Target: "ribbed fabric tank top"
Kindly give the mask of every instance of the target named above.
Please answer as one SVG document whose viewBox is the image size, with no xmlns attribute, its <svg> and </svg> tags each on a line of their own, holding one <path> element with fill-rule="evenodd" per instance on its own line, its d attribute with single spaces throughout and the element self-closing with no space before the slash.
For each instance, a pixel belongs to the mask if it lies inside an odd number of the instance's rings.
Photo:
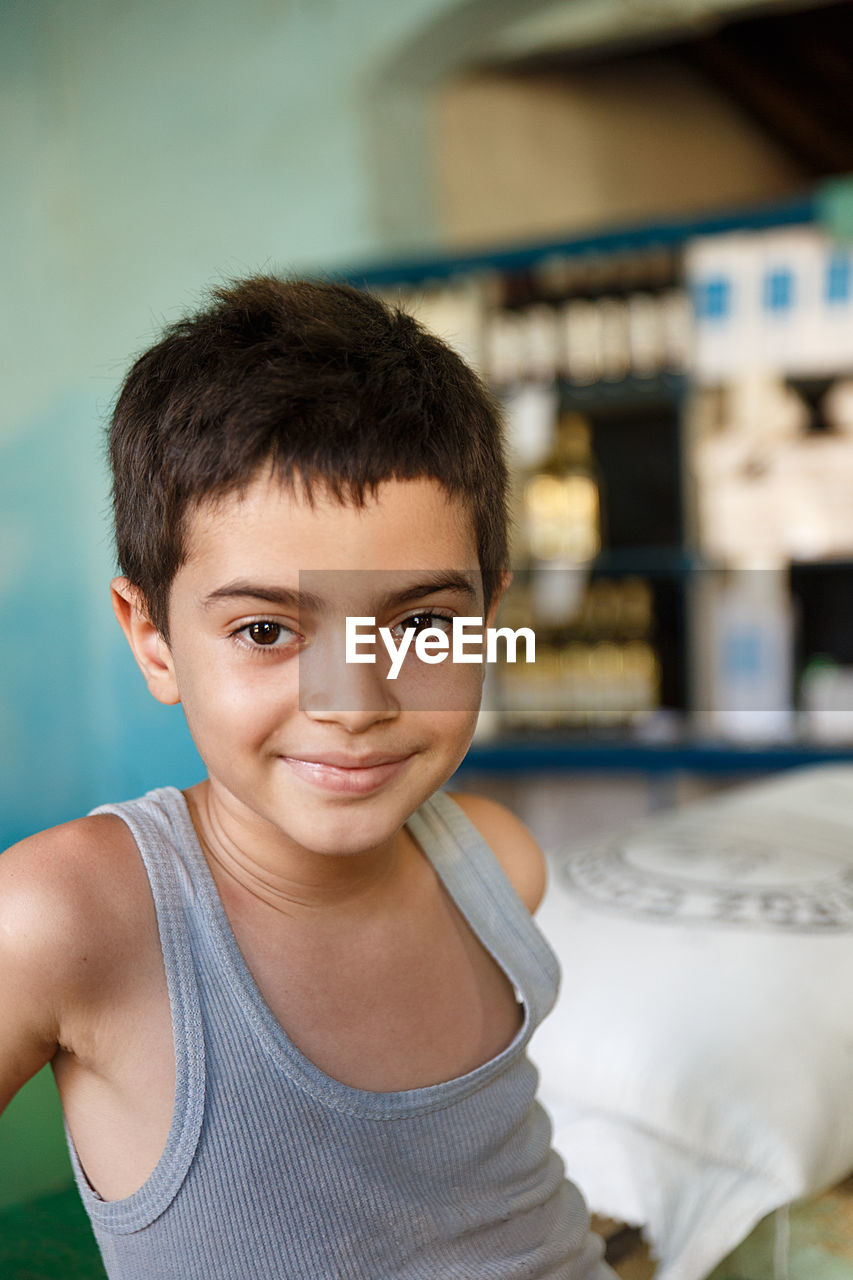
<svg viewBox="0 0 853 1280">
<path fill-rule="evenodd" d="M 183 794 L 168 786 L 130 802 L 100 806 L 93 813 L 116 813 L 128 824 L 143 858 L 154 898 L 170 999 L 176 1063 L 176 1093 L 170 1132 L 158 1166 L 140 1189 L 119 1201 L 104 1201 L 90 1188 L 68 1134 L 74 1173 L 111 1280 L 488 1280 L 610 1280 L 598 1239 L 589 1235 L 586 1207 L 550 1146 L 550 1121 L 535 1099 L 537 1072 L 525 1054 L 530 1035 L 556 998 L 557 961 L 478 832 L 450 797 L 438 792 L 406 824 L 474 932 L 514 985 L 524 1005 L 523 1025 L 510 1046 L 479 1068 L 448 1083 L 382 1094 L 342 1085 L 315 1066 L 294 1046 L 267 1006 L 242 958 L 201 850 Z"/>
</svg>

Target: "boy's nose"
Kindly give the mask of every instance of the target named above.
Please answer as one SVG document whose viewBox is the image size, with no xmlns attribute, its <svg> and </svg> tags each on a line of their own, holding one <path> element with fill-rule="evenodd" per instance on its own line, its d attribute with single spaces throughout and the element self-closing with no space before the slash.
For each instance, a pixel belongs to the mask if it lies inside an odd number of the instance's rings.
<svg viewBox="0 0 853 1280">
<path fill-rule="evenodd" d="M 340 647 L 320 644 L 300 654 L 299 691 L 299 706 L 312 720 L 336 722 L 352 733 L 359 733 L 376 723 L 396 718 L 401 712 L 393 682 L 389 682 L 382 667 L 373 664 L 349 663 L 343 660 Z"/>
<path fill-rule="evenodd" d="M 375 724 L 397 718 L 400 711 L 396 703 L 381 708 L 375 699 L 366 700 L 364 706 L 360 708 L 353 707 L 343 708 L 330 705 L 328 699 L 315 698 L 312 706 L 311 699 L 301 706 L 307 717 L 316 721 L 338 724 L 349 733 L 362 733 Z"/>
<path fill-rule="evenodd" d="M 309 707 L 305 707 L 306 714 L 313 720 L 320 722 L 327 722 L 339 724 L 347 733 L 354 734 L 363 733 L 377 723 L 395 719 L 400 712 L 395 708 L 389 708 L 383 711 L 375 707 L 366 707 L 363 711 L 349 710 L 337 710 L 332 708 L 318 709 L 313 710 Z"/>
</svg>

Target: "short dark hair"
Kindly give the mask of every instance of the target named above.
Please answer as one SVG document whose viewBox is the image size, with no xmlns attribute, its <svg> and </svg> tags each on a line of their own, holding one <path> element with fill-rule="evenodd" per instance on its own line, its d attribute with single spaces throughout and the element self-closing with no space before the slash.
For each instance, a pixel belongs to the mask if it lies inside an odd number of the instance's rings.
<svg viewBox="0 0 853 1280">
<path fill-rule="evenodd" d="M 486 604 L 491 601 L 508 558 L 507 476 L 499 409 L 491 393 L 459 355 L 405 312 L 360 289 L 341 283 L 286 280 L 264 274 L 213 288 L 206 308 L 169 326 L 161 340 L 135 361 L 117 397 L 109 434 L 117 557 L 121 572 L 141 591 L 150 619 L 168 640 L 168 592 L 186 553 L 187 513 L 199 503 L 244 490 L 265 464 L 287 485 L 300 479 L 310 499 L 312 484 L 321 483 L 339 500 L 362 504 L 384 479 L 435 478 L 451 496 L 461 497 L 472 515 Z"/>
</svg>

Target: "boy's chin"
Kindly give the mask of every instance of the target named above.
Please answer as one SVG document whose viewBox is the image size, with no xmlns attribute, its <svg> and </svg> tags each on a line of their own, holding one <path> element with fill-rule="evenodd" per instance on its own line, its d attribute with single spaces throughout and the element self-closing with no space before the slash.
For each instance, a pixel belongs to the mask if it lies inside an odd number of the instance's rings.
<svg viewBox="0 0 853 1280">
<path fill-rule="evenodd" d="M 365 817 L 358 819 L 338 817 L 312 823 L 303 830 L 293 831 L 289 833 L 304 849 L 319 856 L 334 859 L 356 858 L 380 848 L 394 837 L 409 815 L 407 812 L 398 819 L 386 817 L 372 820 Z"/>
</svg>

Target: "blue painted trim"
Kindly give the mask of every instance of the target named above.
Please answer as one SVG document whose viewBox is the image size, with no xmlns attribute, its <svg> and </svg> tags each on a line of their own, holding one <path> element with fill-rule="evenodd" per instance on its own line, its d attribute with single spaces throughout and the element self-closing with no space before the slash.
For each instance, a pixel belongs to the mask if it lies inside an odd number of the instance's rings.
<svg viewBox="0 0 853 1280">
<path fill-rule="evenodd" d="M 648 378 L 633 376 L 615 381 L 602 380 L 587 384 L 576 384 L 564 377 L 557 378 L 561 405 L 567 409 L 575 409 L 592 413 L 611 410 L 642 409 L 650 406 L 678 409 L 687 395 L 688 381 L 686 374 L 665 372 Z"/>
<path fill-rule="evenodd" d="M 592 561 L 591 570 L 600 574 L 637 575 L 676 578 L 689 577 L 692 573 L 708 570 L 708 563 L 699 555 L 677 546 L 659 546 L 653 547 L 619 548 L 606 548 Z"/>
<path fill-rule="evenodd" d="M 546 240 L 455 254 L 442 254 L 379 262 L 325 273 L 325 278 L 343 280 L 355 285 L 378 287 L 421 283 L 484 270 L 511 272 L 528 269 L 543 258 L 552 255 L 574 256 L 635 251 L 644 248 L 680 245 L 691 237 L 737 230 L 758 230 L 772 227 L 814 222 L 817 218 L 818 195 L 814 194 L 767 205 L 708 215 L 697 219 L 675 219 L 656 223 L 634 224 L 594 234 L 563 240 Z"/>
<path fill-rule="evenodd" d="M 801 744 L 742 747 L 727 743 L 694 743 L 660 744 L 613 740 L 609 742 L 577 739 L 508 739 L 504 741 L 473 744 L 459 770 L 495 774 L 552 772 L 601 773 L 626 772 L 649 774 L 684 772 L 698 774 L 740 774 L 763 773 L 813 764 L 853 762 L 853 747 L 838 749 Z"/>
</svg>

